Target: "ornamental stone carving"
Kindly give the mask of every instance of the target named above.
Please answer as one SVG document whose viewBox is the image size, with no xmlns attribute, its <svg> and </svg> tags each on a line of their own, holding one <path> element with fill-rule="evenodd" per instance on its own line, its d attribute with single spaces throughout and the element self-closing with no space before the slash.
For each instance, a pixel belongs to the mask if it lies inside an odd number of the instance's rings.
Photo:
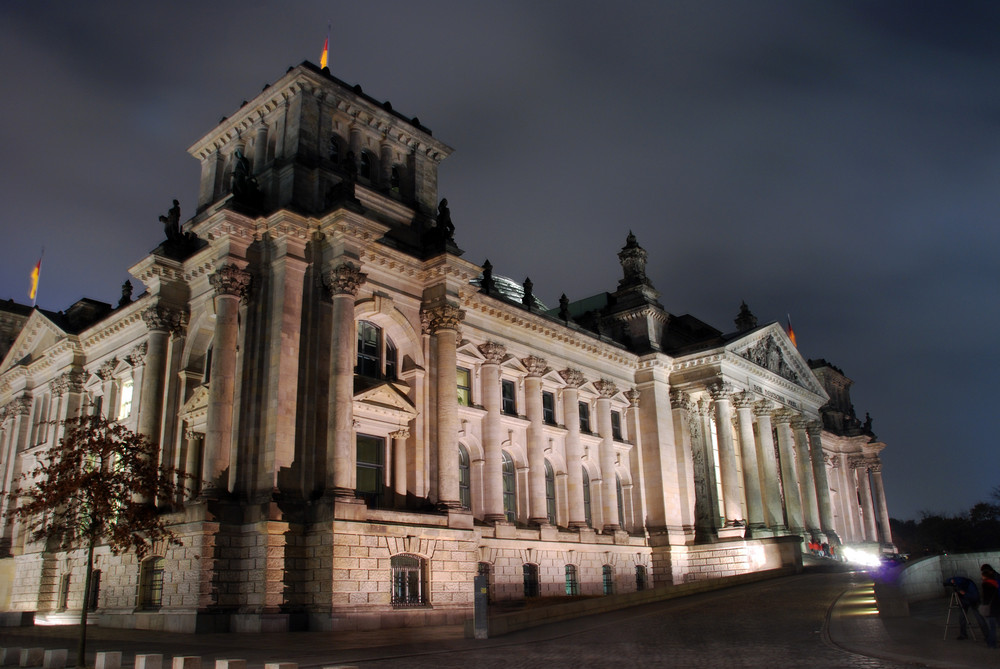
<svg viewBox="0 0 1000 669">
<path fill-rule="evenodd" d="M 522 363 L 528 371 L 528 376 L 533 377 L 537 377 L 543 375 L 546 371 L 548 369 L 546 360 L 540 357 L 532 355 L 522 359 Z"/>
<path fill-rule="evenodd" d="M 774 409 L 773 404 L 767 400 L 760 400 L 755 402 L 753 408 L 755 416 L 762 417 L 766 416 L 770 417 Z"/>
<path fill-rule="evenodd" d="M 624 392 L 626 397 L 632 407 L 639 407 L 641 393 L 635 388 L 632 388 Z"/>
<path fill-rule="evenodd" d="M 460 308 L 456 306 L 448 304 L 445 304 L 423 310 L 421 313 L 425 330 L 430 334 L 435 334 L 443 330 L 452 330 L 456 332 L 460 332 L 460 325 L 465 316 L 465 312 Z"/>
<path fill-rule="evenodd" d="M 794 416 L 790 422 L 793 429 L 798 430 L 805 430 L 808 426 L 809 422 L 806 418 L 799 414 Z"/>
<path fill-rule="evenodd" d="M 771 335 L 743 351 L 740 355 L 751 362 L 793 382 L 801 384 L 802 380 L 800 376 L 788 363 L 782 354 L 781 348 L 775 337 Z"/>
<path fill-rule="evenodd" d="M 30 396 L 26 395 L 21 396 L 12 400 L 5 406 L 8 417 L 14 417 L 19 415 L 26 416 L 30 414 L 32 400 Z"/>
<path fill-rule="evenodd" d="M 867 469 L 867 464 L 868 464 L 863 456 L 853 456 L 848 458 L 848 464 L 850 468 L 855 469 L 860 469 L 862 468 Z"/>
<path fill-rule="evenodd" d="M 133 348 L 126 357 L 127 362 L 134 367 L 142 365 L 148 350 L 148 346 L 146 342 L 143 342 Z"/>
<path fill-rule="evenodd" d="M 745 409 L 754 407 L 756 400 L 754 396 L 751 392 L 745 390 L 734 395 L 732 399 L 734 406 L 738 409 Z"/>
<path fill-rule="evenodd" d="M 182 311 L 159 305 L 144 310 L 141 315 L 147 327 L 151 331 L 166 331 L 174 334 L 180 332 L 185 324 L 185 319 Z"/>
<path fill-rule="evenodd" d="M 708 388 L 709 393 L 714 401 L 723 401 L 730 400 L 734 389 L 731 383 L 725 382 L 713 383 Z"/>
<path fill-rule="evenodd" d="M 77 392 L 82 392 L 84 383 L 84 375 L 80 372 L 67 372 L 52 380 L 49 385 L 51 391 L 54 395 L 58 396 L 62 395 L 68 391 Z"/>
<path fill-rule="evenodd" d="M 227 264 L 209 277 L 211 285 L 215 288 L 217 295 L 228 295 L 235 296 L 241 299 L 245 299 L 252 277 L 250 273 L 233 264 Z"/>
<path fill-rule="evenodd" d="M 594 382 L 594 386 L 602 398 L 610 398 L 617 394 L 618 390 L 617 386 L 610 380 L 602 378 Z"/>
<path fill-rule="evenodd" d="M 559 371 L 559 373 L 568 387 L 578 387 L 584 384 L 586 380 L 581 371 L 577 369 L 569 368 Z"/>
<path fill-rule="evenodd" d="M 327 287 L 333 295 L 345 295 L 356 296 L 361 286 L 367 280 L 367 274 L 361 272 L 359 268 L 349 263 L 344 263 L 327 272 L 325 282 Z"/>
<path fill-rule="evenodd" d="M 398 440 L 407 439 L 410 437 L 410 431 L 408 427 L 403 427 L 391 433 L 390 432 L 389 436 L 394 439 Z"/>
<path fill-rule="evenodd" d="M 798 415 L 794 412 L 786 408 L 782 408 L 777 410 L 773 413 L 772 418 L 775 423 L 790 423 Z"/>
<path fill-rule="evenodd" d="M 868 465 L 869 471 L 873 473 L 880 473 L 882 469 L 882 462 L 873 462 Z"/>
<path fill-rule="evenodd" d="M 822 422 L 817 420 L 813 420 L 808 422 L 805 429 L 809 437 L 814 439 L 820 436 L 822 431 Z"/>
<path fill-rule="evenodd" d="M 677 390 L 670 390 L 670 400 L 672 409 L 679 409 L 685 411 L 691 411 L 691 403 L 690 396 L 685 392 Z"/>
<path fill-rule="evenodd" d="M 101 380 L 106 382 L 111 380 L 114 376 L 114 372 L 118 364 L 117 358 L 111 358 L 100 365 L 96 372 L 96 374 Z"/>
<path fill-rule="evenodd" d="M 478 349 L 485 359 L 485 364 L 500 364 L 506 355 L 506 347 L 501 343 L 489 341 L 479 346 Z"/>
</svg>

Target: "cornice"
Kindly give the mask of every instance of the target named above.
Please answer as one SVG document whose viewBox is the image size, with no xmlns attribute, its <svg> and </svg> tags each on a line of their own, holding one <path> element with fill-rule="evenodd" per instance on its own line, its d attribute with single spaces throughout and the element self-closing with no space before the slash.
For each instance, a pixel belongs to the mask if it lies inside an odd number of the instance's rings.
<svg viewBox="0 0 1000 669">
<path fill-rule="evenodd" d="M 139 309 L 135 309 L 124 315 L 123 318 L 117 319 L 110 323 L 106 323 L 99 329 L 92 331 L 86 338 L 82 340 L 80 351 L 81 353 L 107 339 L 118 334 L 130 327 L 137 324 L 142 324 L 141 330 L 145 333 L 146 327 L 142 317 L 143 310 Z"/>
</svg>

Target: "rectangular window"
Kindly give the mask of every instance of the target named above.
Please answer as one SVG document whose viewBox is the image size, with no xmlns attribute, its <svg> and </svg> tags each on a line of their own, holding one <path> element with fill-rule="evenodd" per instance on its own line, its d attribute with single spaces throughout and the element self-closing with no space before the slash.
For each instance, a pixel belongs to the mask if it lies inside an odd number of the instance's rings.
<svg viewBox="0 0 1000 669">
<path fill-rule="evenodd" d="M 581 432 L 590 433 L 591 431 L 590 422 L 589 405 L 585 402 L 580 401 L 579 404 L 580 428 Z"/>
<path fill-rule="evenodd" d="M 621 414 L 617 411 L 611 411 L 611 417 L 612 433 L 613 439 L 621 441 L 623 439 L 621 427 Z"/>
<path fill-rule="evenodd" d="M 549 425 L 556 425 L 555 396 L 553 392 L 543 391 L 542 394 L 543 418 L 544 422 Z"/>
<path fill-rule="evenodd" d="M 504 414 L 517 416 L 516 387 L 513 380 L 503 379 L 501 383 L 502 397 L 502 410 Z"/>
<path fill-rule="evenodd" d="M 65 574 L 60 577 L 57 607 L 60 610 L 64 610 L 67 608 L 70 583 L 70 574 Z"/>
<path fill-rule="evenodd" d="M 356 489 L 356 495 L 364 500 L 370 508 L 381 508 L 384 500 L 384 485 L 385 441 L 382 437 L 358 434 L 356 443 L 357 453 L 356 470 L 357 474 Z"/>
<path fill-rule="evenodd" d="M 98 608 L 101 576 L 101 570 L 93 570 L 91 577 L 91 581 L 90 590 L 88 594 L 87 602 L 88 610 L 90 611 L 94 611 Z"/>
<path fill-rule="evenodd" d="M 122 420 L 128 417 L 131 411 L 133 392 L 133 380 L 130 378 L 124 380 L 121 384 L 121 390 L 118 417 L 117 415 L 117 420 Z"/>
<path fill-rule="evenodd" d="M 462 406 L 472 406 L 471 389 L 471 373 L 469 369 L 459 367 L 457 370 L 457 383 L 458 403 Z"/>
</svg>

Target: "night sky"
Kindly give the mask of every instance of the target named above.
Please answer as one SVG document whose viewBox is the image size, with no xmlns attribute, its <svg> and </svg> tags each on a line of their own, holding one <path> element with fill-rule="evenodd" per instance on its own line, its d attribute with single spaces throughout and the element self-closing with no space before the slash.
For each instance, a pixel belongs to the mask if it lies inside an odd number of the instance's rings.
<svg viewBox="0 0 1000 669">
<path fill-rule="evenodd" d="M 470 262 L 492 261 L 497 274 L 534 281 L 535 295 L 553 307 L 563 292 L 572 300 L 615 288 L 622 272 L 616 256 L 630 229 L 649 254 L 648 273 L 668 312 L 695 316 L 728 333 L 744 299 L 762 323 L 791 318 L 803 357 L 828 359 L 856 382 L 851 392 L 859 418 L 869 411 L 880 440 L 890 515 L 899 518 L 964 511 L 1000 485 L 1000 449 L 996 437 L 1000 259 L 1000 2 L 873 1 L 469 2 L 59 2 L 0 2 L 0 54 L 6 103 L 1 108 L 0 298 L 28 303 L 29 273 L 44 246 L 38 305 L 60 311 L 84 296 L 116 304 L 128 270 L 163 239 L 159 217 L 177 197 L 184 221 L 193 213 L 200 167 L 185 149 L 294 64 L 317 61 L 331 19 L 331 73 L 427 126 L 456 152 L 442 164 L 440 196 L 448 198 L 459 244 Z"/>
</svg>

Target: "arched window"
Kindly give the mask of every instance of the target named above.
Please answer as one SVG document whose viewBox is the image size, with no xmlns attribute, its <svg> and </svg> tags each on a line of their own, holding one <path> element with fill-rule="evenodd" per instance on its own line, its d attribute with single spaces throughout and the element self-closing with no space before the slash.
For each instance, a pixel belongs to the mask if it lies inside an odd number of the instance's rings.
<svg viewBox="0 0 1000 669">
<path fill-rule="evenodd" d="M 426 605 L 426 584 L 424 560 L 418 556 L 402 554 L 391 557 L 390 562 L 392 577 L 392 593 L 391 602 L 394 608 L 402 608 Z"/>
<path fill-rule="evenodd" d="M 459 444 L 459 498 L 462 509 L 471 509 L 471 490 L 470 483 L 471 479 L 470 468 L 470 459 L 467 449 L 461 444 Z"/>
<path fill-rule="evenodd" d="M 575 565 L 569 564 L 565 566 L 565 587 L 567 596 L 574 596 L 580 594 L 578 578 L 577 577 L 577 569 Z"/>
<path fill-rule="evenodd" d="M 617 473 L 616 476 L 617 509 L 618 510 L 619 526 L 624 529 L 626 527 L 624 511 L 623 489 L 620 477 Z"/>
<path fill-rule="evenodd" d="M 548 460 L 544 460 L 544 465 L 546 505 L 547 517 L 548 523 L 552 525 L 556 525 L 556 509 L 555 486 L 555 479 L 553 470 Z"/>
<path fill-rule="evenodd" d="M 146 559 L 140 564 L 139 593 L 139 608 L 145 610 L 152 610 L 159 609 L 162 604 L 163 576 L 165 562 L 163 557 L 154 556 Z"/>
<path fill-rule="evenodd" d="M 538 566 L 536 564 L 526 563 L 523 566 L 524 598 L 537 597 L 540 595 L 539 578 Z"/>
<path fill-rule="evenodd" d="M 371 181 L 375 172 L 374 165 L 374 160 L 372 154 L 366 150 L 362 150 L 361 155 L 358 176 L 363 179 Z"/>
<path fill-rule="evenodd" d="M 613 594 L 613 568 L 609 565 L 604 565 L 602 568 L 603 595 L 608 595 Z"/>
<path fill-rule="evenodd" d="M 516 512 L 516 474 L 513 461 L 511 457 L 506 451 L 502 451 L 502 476 L 503 498 L 504 513 L 508 522 L 516 522 L 517 517 Z"/>
<path fill-rule="evenodd" d="M 397 373 L 397 349 L 391 339 L 383 333 L 382 329 L 368 321 L 359 321 L 357 327 L 357 360 L 355 373 L 361 376 L 377 379 L 384 379 L 395 380 Z"/>
<path fill-rule="evenodd" d="M 588 472 L 586 467 L 582 467 L 583 494 L 584 504 L 585 521 L 588 527 L 593 527 L 592 517 L 591 496 L 590 481 Z"/>
<path fill-rule="evenodd" d="M 636 565 L 635 569 L 636 585 L 636 590 L 641 591 L 647 589 L 647 576 L 646 567 L 642 565 Z"/>
</svg>

